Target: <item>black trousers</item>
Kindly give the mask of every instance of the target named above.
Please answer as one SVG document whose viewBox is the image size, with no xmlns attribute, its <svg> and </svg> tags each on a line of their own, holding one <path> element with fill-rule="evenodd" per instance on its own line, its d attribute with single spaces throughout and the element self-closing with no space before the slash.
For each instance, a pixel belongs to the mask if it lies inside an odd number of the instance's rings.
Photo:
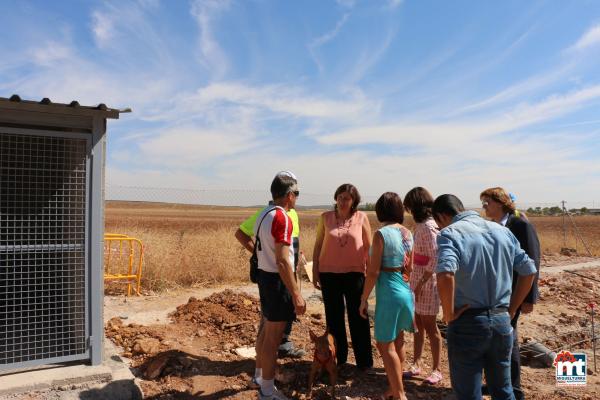
<svg viewBox="0 0 600 400">
<path fill-rule="evenodd" d="M 520 308 L 516 313 L 514 318 L 512 319 L 511 324 L 513 328 L 513 346 L 511 356 L 511 380 L 513 388 L 513 392 L 516 400 L 524 400 L 525 396 L 523 391 L 521 387 L 521 361 L 517 328 L 517 324 L 520 313 Z"/>
<path fill-rule="evenodd" d="M 298 268 L 299 254 L 299 238 L 295 237 L 291 239 L 293 239 L 294 257 L 294 268 Z M 288 321 L 285 328 L 284 333 L 281 344 L 284 345 L 292 341 L 290 341 L 289 337 L 291 333 L 293 321 Z"/>
<path fill-rule="evenodd" d="M 345 326 L 345 315 L 347 311 L 351 339 L 357 366 L 361 368 L 373 367 L 373 361 L 369 320 L 361 317 L 359 313 L 360 302 L 365 280 L 364 274 L 355 272 L 347 273 L 320 273 L 320 279 L 325 310 L 327 325 L 336 342 L 338 365 L 347 362 L 348 350 L 348 344 Z"/>
</svg>

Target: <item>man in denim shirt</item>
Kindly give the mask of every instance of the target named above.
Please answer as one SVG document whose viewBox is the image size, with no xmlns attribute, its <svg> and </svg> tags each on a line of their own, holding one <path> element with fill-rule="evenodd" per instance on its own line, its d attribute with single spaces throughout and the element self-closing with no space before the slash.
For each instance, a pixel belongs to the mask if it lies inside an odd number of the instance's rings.
<svg viewBox="0 0 600 400">
<path fill-rule="evenodd" d="M 438 264 L 436 270 L 437 283 L 445 321 L 448 325 L 447 335 L 451 382 L 458 399 L 481 399 L 482 370 L 485 370 L 489 392 L 494 400 L 514 400 L 510 371 L 510 356 L 512 348 L 512 329 L 510 321 L 530 290 L 536 271 L 534 263 L 521 248 L 518 241 L 510 231 L 501 225 L 482 219 L 476 211 L 465 211 L 461 201 L 455 196 L 447 194 L 436 198 L 433 207 L 433 216 L 441 230 L 438 239 Z M 514 270 L 519 274 L 516 287 L 511 291 Z"/>
</svg>

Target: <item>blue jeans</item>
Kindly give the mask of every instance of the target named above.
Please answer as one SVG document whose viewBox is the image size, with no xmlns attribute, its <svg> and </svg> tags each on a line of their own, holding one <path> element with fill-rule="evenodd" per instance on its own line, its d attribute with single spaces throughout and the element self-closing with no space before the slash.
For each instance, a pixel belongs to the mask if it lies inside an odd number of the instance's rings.
<svg viewBox="0 0 600 400">
<path fill-rule="evenodd" d="M 511 354 L 513 342 L 513 330 L 508 312 L 493 314 L 488 311 L 477 315 L 462 315 L 456 320 L 450 323 L 447 330 L 448 352 L 451 380 L 452 386 L 458 400 L 478 400 L 482 399 L 481 387 L 482 383 L 482 371 L 484 369 L 489 392 L 493 400 L 515 400 L 511 383 Z"/>
</svg>

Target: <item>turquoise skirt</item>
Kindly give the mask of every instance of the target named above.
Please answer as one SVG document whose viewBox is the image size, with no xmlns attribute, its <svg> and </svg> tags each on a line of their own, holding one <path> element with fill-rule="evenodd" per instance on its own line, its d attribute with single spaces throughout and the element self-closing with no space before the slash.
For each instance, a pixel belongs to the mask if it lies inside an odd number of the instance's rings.
<svg viewBox="0 0 600 400">
<path fill-rule="evenodd" d="M 381 271 L 376 286 L 376 303 L 374 327 L 375 339 L 379 342 L 390 342 L 396 339 L 400 331 L 414 332 L 414 296 L 407 282 L 402 278 L 402 274 L 398 272 L 391 272 Z"/>
</svg>

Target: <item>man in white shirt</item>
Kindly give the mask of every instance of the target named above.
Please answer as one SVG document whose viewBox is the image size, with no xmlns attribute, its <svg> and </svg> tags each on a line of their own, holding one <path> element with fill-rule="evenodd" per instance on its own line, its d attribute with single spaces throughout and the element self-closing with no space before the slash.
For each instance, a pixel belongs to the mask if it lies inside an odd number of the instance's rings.
<svg viewBox="0 0 600 400">
<path fill-rule="evenodd" d="M 256 371 L 255 375 L 260 386 L 259 393 L 259 399 L 287 399 L 284 395 L 274 387 L 274 378 L 278 347 L 281 341 L 286 324 L 305 312 L 306 305 L 294 278 L 294 251 L 292 245 L 293 222 L 287 214 L 288 210 L 295 207 L 295 203 L 299 193 L 296 179 L 289 176 L 277 175 L 271 185 L 271 189 L 274 205 L 265 209 L 257 219 L 254 229 L 255 236 L 257 240 L 258 271 L 257 280 L 261 305 L 261 311 L 265 321 L 264 327 L 260 333 L 256 345 L 256 362 L 263 367 Z"/>
</svg>

